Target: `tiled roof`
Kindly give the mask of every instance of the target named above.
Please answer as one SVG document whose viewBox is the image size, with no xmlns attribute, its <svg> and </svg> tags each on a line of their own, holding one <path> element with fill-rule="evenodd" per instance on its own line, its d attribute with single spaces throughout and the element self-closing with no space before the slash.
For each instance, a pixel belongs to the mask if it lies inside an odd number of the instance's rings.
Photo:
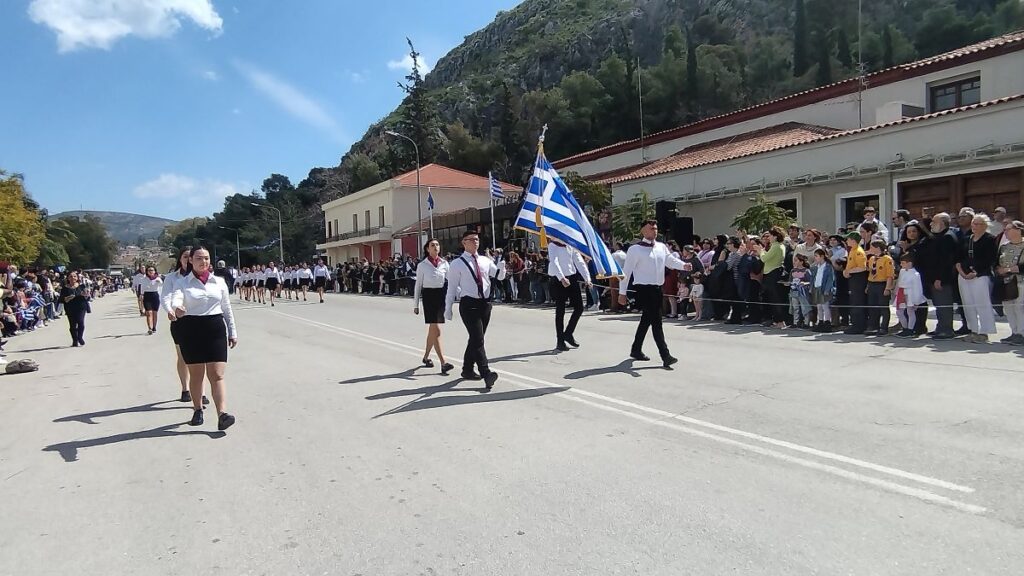
<svg viewBox="0 0 1024 576">
<path fill-rule="evenodd" d="M 855 77 L 828 85 L 798 93 L 646 136 L 642 145 L 647 146 L 769 115 L 857 92 L 860 78 Z M 1006 53 L 1024 49 L 1024 30 L 997 37 L 932 57 L 882 70 L 865 76 L 864 81 L 871 88 L 916 77 L 926 73 Z M 561 169 L 577 164 L 640 148 L 641 139 L 631 139 L 577 154 L 554 162 L 555 167 Z"/>
<path fill-rule="evenodd" d="M 480 176 L 457 170 L 437 164 L 429 164 L 420 168 L 420 187 L 471 189 L 489 190 L 489 182 L 487 176 Z M 403 187 L 416 187 L 417 172 L 413 170 L 404 174 L 395 177 Z M 502 182 L 501 183 L 503 190 L 507 192 L 521 192 L 524 187 Z"/>
<path fill-rule="evenodd" d="M 980 103 L 853 130 L 841 131 L 829 128 L 795 123 L 789 123 L 687 148 L 672 156 L 653 162 L 634 166 L 629 169 L 617 170 L 616 176 L 596 180 L 605 184 L 614 184 L 692 168 L 821 141 L 845 137 L 899 125 L 907 124 L 1012 102 L 1024 99 L 1024 93 Z"/>
</svg>

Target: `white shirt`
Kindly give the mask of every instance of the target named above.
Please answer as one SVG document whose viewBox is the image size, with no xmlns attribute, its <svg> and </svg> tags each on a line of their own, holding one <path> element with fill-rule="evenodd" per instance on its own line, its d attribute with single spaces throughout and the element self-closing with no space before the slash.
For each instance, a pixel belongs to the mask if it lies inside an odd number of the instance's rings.
<svg viewBox="0 0 1024 576">
<path fill-rule="evenodd" d="M 178 282 L 171 296 L 171 304 L 172 310 L 179 307 L 185 308 L 187 316 L 208 316 L 223 314 L 228 332 L 228 337 L 232 339 L 238 338 L 230 302 L 229 292 L 226 284 L 222 279 L 211 274 L 206 284 L 201 283 L 194 274 L 190 274 Z"/>
<path fill-rule="evenodd" d="M 183 277 L 177 270 L 168 273 L 165 277 L 161 293 L 161 306 L 168 313 L 173 314 L 173 306 L 171 306 L 171 295 Z"/>
<path fill-rule="evenodd" d="M 926 302 L 921 277 L 919 273 L 916 269 L 902 269 L 901 267 L 897 282 L 897 289 L 903 288 L 907 306 L 917 306 Z"/>
<path fill-rule="evenodd" d="M 303 268 L 298 270 L 297 270 L 296 274 L 297 278 L 302 279 L 312 279 L 314 276 L 314 272 L 308 268 Z M 328 273 L 325 277 L 329 277 Z"/>
<path fill-rule="evenodd" d="M 473 264 L 474 255 L 464 252 L 461 257 L 456 259 L 450 264 L 447 275 L 448 287 L 446 296 L 445 311 L 446 319 L 452 319 L 452 308 L 457 297 L 462 296 L 476 298 L 482 298 L 475 278 L 476 270 Z M 483 292 L 482 297 L 487 300 L 490 294 L 491 278 L 504 280 L 506 273 L 506 268 L 497 266 L 489 257 L 478 254 L 475 256 L 481 276 L 480 280 Z"/>
<path fill-rule="evenodd" d="M 318 278 L 323 277 L 328 279 L 331 278 L 331 274 L 330 269 L 326 266 L 322 265 L 318 265 L 313 268 L 313 273 L 314 277 Z M 308 270 L 307 268 L 303 271 Z"/>
<path fill-rule="evenodd" d="M 270 268 L 266 270 L 265 275 L 266 280 L 271 278 L 276 279 L 280 282 L 282 278 L 281 272 L 276 268 Z"/>
<path fill-rule="evenodd" d="M 876 224 L 878 228 L 878 230 L 873 237 L 877 236 L 880 239 L 888 243 L 888 237 L 889 233 L 888 229 L 881 221 L 877 219 L 871 220 L 864 220 L 862 223 L 872 222 Z"/>
<path fill-rule="evenodd" d="M 146 276 L 140 273 L 136 273 L 136 274 L 132 276 L 132 289 L 136 289 L 142 285 L 142 281 Z"/>
<path fill-rule="evenodd" d="M 627 295 L 628 280 L 632 274 L 634 285 L 652 285 L 661 286 L 664 282 L 666 267 L 677 270 L 683 270 L 685 263 L 680 259 L 672 255 L 665 244 L 656 241 L 653 246 L 647 246 L 642 243 L 635 244 L 628 249 L 626 263 L 622 266 L 625 281 L 620 283 L 619 289 L 620 295 Z"/>
<path fill-rule="evenodd" d="M 158 275 L 152 279 L 145 275 L 140 283 L 143 293 L 153 292 L 160 293 L 163 283 L 163 279 Z"/>
<path fill-rule="evenodd" d="M 619 266 L 620 270 L 624 267 L 627 257 L 626 251 L 620 250 L 613 252 L 612 256 L 615 261 Z"/>
<path fill-rule="evenodd" d="M 819 289 L 822 288 L 823 284 L 825 265 L 817 266 L 815 270 L 815 277 L 813 285 L 814 287 Z"/>
<path fill-rule="evenodd" d="M 257 281 L 265 281 L 267 277 L 266 272 L 265 270 L 259 270 L 254 274 Z"/>
<path fill-rule="evenodd" d="M 548 247 L 549 264 L 548 275 L 556 278 L 560 281 L 564 280 L 575 274 L 579 273 L 583 277 L 584 281 L 589 283 L 591 281 L 589 271 L 586 262 L 580 253 L 576 250 L 570 247 L 560 245 L 552 242 Z"/>
<path fill-rule="evenodd" d="M 444 287 L 447 277 L 450 265 L 444 258 L 440 258 L 437 267 L 432 264 L 428 258 L 424 258 L 417 266 L 416 271 L 416 278 L 414 288 L 414 307 L 418 309 L 421 298 L 422 289 L 425 288 L 435 289 Z"/>
</svg>

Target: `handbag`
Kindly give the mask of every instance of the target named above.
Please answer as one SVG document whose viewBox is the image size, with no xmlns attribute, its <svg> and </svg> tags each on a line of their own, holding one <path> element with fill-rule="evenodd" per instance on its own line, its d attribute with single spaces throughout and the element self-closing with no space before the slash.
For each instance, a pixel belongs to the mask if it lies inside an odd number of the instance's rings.
<svg viewBox="0 0 1024 576">
<path fill-rule="evenodd" d="M 995 302 L 1002 302 L 1015 300 L 1020 297 L 1020 293 L 1017 278 L 1017 274 L 1010 273 L 996 278 L 993 289 Z M 1018 257 L 1017 265 L 1020 266 L 1024 251 Z"/>
</svg>

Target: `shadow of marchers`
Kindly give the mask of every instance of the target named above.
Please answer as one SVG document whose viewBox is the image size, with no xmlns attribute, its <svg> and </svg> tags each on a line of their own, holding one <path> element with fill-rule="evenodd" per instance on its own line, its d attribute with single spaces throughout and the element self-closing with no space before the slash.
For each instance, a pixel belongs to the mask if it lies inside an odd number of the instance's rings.
<svg viewBox="0 0 1024 576">
<path fill-rule="evenodd" d="M 99 336 L 92 339 L 100 340 L 103 339 L 118 339 L 126 337 L 148 336 L 148 334 L 139 332 L 141 333 L 119 334 L 115 334 Z"/>
<path fill-rule="evenodd" d="M 169 400 L 168 401 L 156 402 L 137 406 L 100 411 L 62 417 L 54 420 L 53 422 L 68 422 L 75 421 L 90 424 L 98 424 L 92 419 L 123 414 L 133 413 L 154 412 L 170 410 L 191 409 L 192 403 L 182 403 L 176 406 L 158 407 L 164 404 L 171 404 L 177 402 Z"/>
<path fill-rule="evenodd" d="M 638 372 L 646 370 L 663 370 L 663 366 L 655 365 L 640 367 L 633 366 L 637 361 L 633 359 L 627 359 L 614 366 L 588 369 L 570 373 L 564 376 L 565 379 L 570 380 L 582 379 L 594 376 L 609 374 L 625 374 L 637 378 L 641 376 Z"/>
<path fill-rule="evenodd" d="M 489 359 L 489 363 L 495 363 L 516 361 L 520 361 L 531 358 L 546 356 L 557 356 L 560 352 L 555 349 L 541 351 L 509 355 Z"/>
<path fill-rule="evenodd" d="M 4 353 L 13 354 L 23 354 L 28 353 L 48 351 L 57 350 L 62 350 L 66 348 L 70 348 L 70 346 L 52 346 L 50 347 L 45 347 L 32 349 L 16 350 L 11 350 Z"/>
<path fill-rule="evenodd" d="M 426 397 L 440 392 L 451 391 L 464 379 L 458 378 L 454 380 L 440 385 L 412 389 L 398 390 L 371 395 L 366 397 L 367 400 L 377 400 L 407 396 L 422 395 Z"/>
<path fill-rule="evenodd" d="M 47 452 L 58 452 L 65 462 L 74 462 L 78 460 L 78 450 L 85 448 L 113 444 L 140 439 L 197 435 L 203 435 L 213 439 L 223 438 L 227 433 L 194 430 L 186 431 L 173 430 L 183 425 L 179 422 L 148 430 L 136 432 L 119 434 L 105 437 L 54 444 L 42 449 Z"/>
<path fill-rule="evenodd" d="M 400 380 L 415 381 L 414 377 L 417 371 L 425 367 L 421 365 L 398 373 L 379 375 L 373 375 L 355 378 L 347 380 L 339 381 L 338 384 L 352 384 L 390 380 Z"/>
<path fill-rule="evenodd" d="M 461 405 L 509 401 L 540 397 L 565 391 L 570 387 L 546 387 L 541 388 L 486 394 L 455 396 L 429 397 L 413 401 L 385 412 L 374 417 L 374 419 L 385 416 L 422 410 Z"/>
</svg>

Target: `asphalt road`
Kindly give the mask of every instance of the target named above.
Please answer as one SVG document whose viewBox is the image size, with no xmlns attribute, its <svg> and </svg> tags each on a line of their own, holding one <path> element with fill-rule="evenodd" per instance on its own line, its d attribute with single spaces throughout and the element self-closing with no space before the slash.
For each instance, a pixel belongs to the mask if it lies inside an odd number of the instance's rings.
<svg viewBox="0 0 1024 576">
<path fill-rule="evenodd" d="M 586 314 L 577 333 L 581 349 L 555 355 L 551 310 L 496 307 L 487 346 L 500 378 L 492 393 L 482 393 L 477 384 L 418 367 L 425 329 L 407 299 L 328 295 L 328 304 L 285 302 L 274 308 L 237 305 L 240 339 L 228 367 L 229 408 L 239 422 L 223 435 L 210 415 L 204 427 L 189 427 L 190 407 L 181 403 L 166 322 L 150 337 L 131 297 L 124 293 L 99 300 L 88 319 L 86 348 L 70 349 L 62 323 L 10 341 L 8 358 L 32 357 L 42 366 L 37 373 L 0 377 L 0 574 L 154 574 L 777 575 L 1024 574 L 1024 447 L 1022 349 L 920 341 L 676 325 L 666 328 L 679 369 L 665 372 L 655 363 L 625 362 L 637 317 Z M 461 360 L 466 333 L 458 322 L 445 325 L 445 345 L 453 360 Z"/>
</svg>

